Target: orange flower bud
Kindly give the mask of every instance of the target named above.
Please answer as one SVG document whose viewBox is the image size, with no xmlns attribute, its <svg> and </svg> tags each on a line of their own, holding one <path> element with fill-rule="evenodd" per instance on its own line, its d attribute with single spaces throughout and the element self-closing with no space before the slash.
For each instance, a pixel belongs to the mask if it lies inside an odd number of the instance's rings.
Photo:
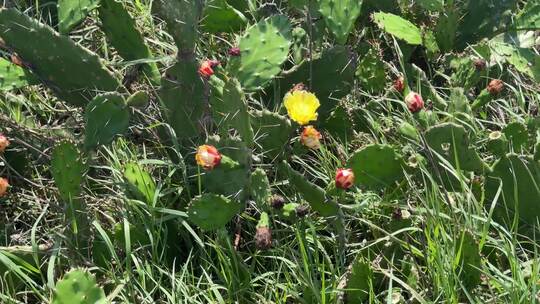
<svg viewBox="0 0 540 304">
<path fill-rule="evenodd" d="M 406 96 L 405 101 L 409 110 L 413 113 L 416 113 L 420 111 L 424 106 L 424 102 L 422 98 L 418 93 L 412 91 Z"/>
<path fill-rule="evenodd" d="M 6 149 L 10 144 L 10 142 L 7 138 L 7 137 L 0 133 L 0 153 L 4 152 Z"/>
<path fill-rule="evenodd" d="M 210 170 L 217 166 L 221 163 L 222 156 L 214 146 L 208 145 L 201 145 L 198 149 L 195 157 L 197 164 L 201 166 L 206 170 Z"/>
<path fill-rule="evenodd" d="M 402 93 L 405 88 L 405 81 L 403 76 L 400 76 L 396 79 L 395 80 L 393 85 L 395 90 Z"/>
<path fill-rule="evenodd" d="M 352 187 L 354 183 L 355 177 L 353 172 L 352 169 L 338 169 L 336 173 L 335 179 L 336 187 L 341 189 L 345 189 L 346 190 Z"/>
<path fill-rule="evenodd" d="M 311 149 L 319 149 L 321 144 L 320 140 L 322 137 L 319 131 L 318 131 L 312 126 L 305 126 L 303 130 L 300 137 L 300 140 L 303 145 Z"/>
<path fill-rule="evenodd" d="M 218 65 L 220 64 L 220 62 L 216 60 L 206 60 L 201 63 L 201 64 L 198 71 L 201 76 L 205 78 L 210 78 L 214 73 L 214 72 L 213 68 Z"/>
<path fill-rule="evenodd" d="M 9 183 L 7 179 L 5 178 L 0 177 L 0 197 L 1 197 L 5 196 L 7 192 L 9 187 Z"/>
</svg>

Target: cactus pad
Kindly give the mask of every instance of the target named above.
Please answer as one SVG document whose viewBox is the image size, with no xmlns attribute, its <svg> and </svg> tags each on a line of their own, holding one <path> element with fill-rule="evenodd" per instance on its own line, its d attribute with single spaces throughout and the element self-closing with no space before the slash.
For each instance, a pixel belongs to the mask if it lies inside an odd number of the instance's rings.
<svg viewBox="0 0 540 304">
<path fill-rule="evenodd" d="M 135 22 L 123 5 L 123 4 L 115 0 L 101 0 L 101 5 L 98 10 L 100 19 L 102 24 L 102 28 L 110 42 L 118 52 L 120 56 L 126 60 L 132 61 L 153 58 L 152 53 L 146 44 L 142 35 L 136 28 Z M 161 76 L 156 63 L 145 63 L 142 67 L 144 73 L 149 79 L 152 84 L 159 85 Z"/>
<path fill-rule="evenodd" d="M 77 45 L 67 37 L 60 36 L 49 27 L 29 17 L 14 9 L 0 9 L 0 36 L 4 41 L 7 47 L 17 53 L 30 67 L 34 74 L 60 98 L 74 105 L 83 106 L 99 92 L 115 91 L 120 84 L 101 63 L 96 55 Z"/>
<path fill-rule="evenodd" d="M 125 133 L 128 130 L 130 113 L 124 99 L 121 95 L 114 93 L 97 96 L 87 105 L 85 113 L 85 149 L 89 150 L 94 149 L 100 145 L 108 145 L 117 136 Z"/>
<path fill-rule="evenodd" d="M 456 255 L 459 256 L 458 263 L 455 270 L 459 276 L 461 281 L 465 285 L 467 289 L 471 290 L 481 283 L 481 258 L 478 244 L 474 238 L 473 234 L 467 231 L 464 231 L 460 239 L 460 243 L 456 245 Z"/>
<path fill-rule="evenodd" d="M 426 131 L 425 137 L 427 144 L 434 152 L 448 161 L 453 167 L 462 169 L 468 171 L 482 171 L 485 165 L 475 150 L 469 147 L 469 137 L 464 127 L 453 123 L 445 123 L 432 127 Z"/>
<path fill-rule="evenodd" d="M 129 192 L 133 194 L 135 198 L 145 201 L 149 204 L 153 203 L 156 187 L 155 183 L 150 174 L 143 169 L 139 164 L 135 163 L 129 163 L 125 165 L 124 173 L 124 177 L 128 184 L 128 188 Z"/>
<path fill-rule="evenodd" d="M 527 127 L 523 124 L 519 122 L 512 122 L 507 125 L 503 130 L 503 132 L 507 139 L 510 143 L 516 153 L 520 152 L 523 146 L 527 144 L 528 140 L 528 136 Z"/>
<path fill-rule="evenodd" d="M 234 216 L 240 212 L 240 204 L 225 197 L 213 194 L 204 194 L 193 199 L 187 211 L 189 220 L 202 229 L 208 231 L 224 227 Z"/>
<path fill-rule="evenodd" d="M 91 11 L 97 8 L 100 4 L 102 0 L 58 0 L 58 13 L 59 23 L 58 25 L 60 33 L 64 34 L 68 34 L 72 29 L 84 20 Z"/>
<path fill-rule="evenodd" d="M 403 40 L 412 45 L 418 45 L 422 44 L 422 34 L 419 28 L 415 25 L 409 21 L 399 16 L 393 14 L 380 12 L 373 14 L 373 19 L 376 24 L 382 29 L 386 32 L 394 36 L 399 39 Z"/>
<path fill-rule="evenodd" d="M 180 56 L 194 52 L 196 43 L 198 38 L 198 28 L 199 20 L 202 14 L 204 0 L 157 0 L 153 2 L 153 7 L 158 15 L 166 22 L 168 31 L 173 37 L 177 45 Z"/>
<path fill-rule="evenodd" d="M 72 270 L 64 276 L 61 280 L 57 282 L 54 293 L 52 304 L 106 304 L 107 300 L 103 289 L 97 285 L 95 278 L 89 273 L 83 270 Z"/>
<path fill-rule="evenodd" d="M 280 73 L 282 64 L 286 61 L 292 41 L 291 25 L 287 17 L 279 15 L 261 21 L 257 24 L 249 28 L 241 39 L 239 45 L 241 52 L 240 62 L 234 72 L 242 85 L 245 90 L 257 90 L 264 86 L 271 80 Z"/>
<path fill-rule="evenodd" d="M 334 35 L 338 43 L 342 44 L 346 43 L 348 37 L 354 26 L 356 20 L 361 13 L 362 1 L 360 0 L 319 0 L 319 11 L 323 17 L 328 28 Z"/>
<path fill-rule="evenodd" d="M 267 176 L 264 170 L 259 168 L 252 173 L 251 178 L 251 193 L 252 199 L 256 202 L 257 206 L 263 210 L 267 208 L 269 200 L 271 195 L 271 191 L 269 181 Z"/>
<path fill-rule="evenodd" d="M 370 291 L 370 282 L 373 276 L 371 267 L 370 262 L 360 255 L 358 255 L 353 263 L 350 267 L 350 271 L 348 274 L 346 289 L 346 303 L 361 303 L 365 302 L 369 295 Z"/>
<path fill-rule="evenodd" d="M 348 167 L 353 169 L 356 184 L 373 190 L 377 190 L 394 185 L 395 183 L 403 178 L 403 170 L 405 163 L 401 156 L 397 154 L 395 150 L 391 146 L 374 144 L 365 147 L 353 155 L 348 162 Z"/>
<path fill-rule="evenodd" d="M 375 49 L 370 49 L 367 54 L 363 57 L 358 66 L 356 73 L 356 75 L 360 82 L 361 88 L 369 92 L 379 93 L 385 88 L 386 84 L 385 64 L 380 58 L 380 56 Z"/>
<path fill-rule="evenodd" d="M 287 118 L 276 113 L 265 110 L 255 113 L 252 120 L 254 129 L 256 133 L 257 141 L 260 145 L 262 154 L 271 159 L 277 158 L 283 151 L 285 146 L 288 142 L 293 130 L 291 123 Z"/>
<path fill-rule="evenodd" d="M 0 91 L 6 91 L 21 88 L 29 85 L 35 84 L 39 81 L 30 73 L 24 69 L 3 58 L 0 58 Z"/>
<path fill-rule="evenodd" d="M 51 172 L 59 191 L 61 199 L 68 202 L 78 197 L 81 191 L 81 185 L 83 180 L 83 176 L 86 170 L 86 166 L 78 149 L 72 142 L 62 142 L 53 148 L 51 163 Z"/>
<path fill-rule="evenodd" d="M 202 29 L 209 33 L 213 33 L 226 32 L 224 33 L 234 32 L 241 29 L 246 24 L 247 20 L 243 14 L 232 6 L 228 4 L 226 0 L 212 0 L 207 2 L 203 14 Z"/>
</svg>

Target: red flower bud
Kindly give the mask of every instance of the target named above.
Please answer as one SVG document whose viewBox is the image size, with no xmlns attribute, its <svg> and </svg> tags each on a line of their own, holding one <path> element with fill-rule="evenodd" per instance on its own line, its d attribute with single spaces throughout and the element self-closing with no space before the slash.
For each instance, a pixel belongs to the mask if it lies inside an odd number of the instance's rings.
<svg viewBox="0 0 540 304">
<path fill-rule="evenodd" d="M 9 187 L 9 183 L 7 179 L 5 178 L 0 177 L 0 197 L 1 197 L 5 196 L 7 192 Z"/>
<path fill-rule="evenodd" d="M 234 47 L 229 49 L 228 54 L 231 56 L 236 57 L 241 55 L 241 51 L 240 48 L 236 47 Z"/>
<path fill-rule="evenodd" d="M 214 146 L 208 145 L 201 145 L 198 149 L 195 157 L 197 164 L 201 166 L 206 170 L 210 170 L 221 163 L 222 156 Z"/>
<path fill-rule="evenodd" d="M 488 84 L 487 89 L 489 93 L 493 96 L 495 96 L 499 94 L 503 89 L 504 87 L 504 83 L 503 81 L 498 79 L 494 79 Z"/>
<path fill-rule="evenodd" d="M 335 180 L 336 187 L 342 189 L 346 190 L 351 188 L 353 186 L 355 178 L 354 174 L 352 170 L 353 169 L 338 169 L 336 173 Z"/>
<path fill-rule="evenodd" d="M 422 98 L 418 93 L 412 91 L 406 96 L 405 101 L 409 110 L 413 113 L 416 113 L 420 111 L 424 106 L 424 102 Z"/>
<path fill-rule="evenodd" d="M 322 137 L 319 131 L 318 131 L 312 126 L 305 126 L 303 130 L 300 137 L 300 140 L 303 145 L 311 149 L 319 149 L 321 144 L 320 145 L 320 140 Z"/>
<path fill-rule="evenodd" d="M 206 60 L 202 62 L 198 71 L 201 76 L 205 78 L 210 78 L 214 73 L 214 72 L 213 68 L 218 65 L 220 64 L 220 62 L 216 60 Z"/>
<path fill-rule="evenodd" d="M 3 153 L 10 144 L 10 142 L 7 138 L 7 137 L 0 133 L 0 153 Z"/>
<path fill-rule="evenodd" d="M 395 90 L 401 93 L 402 92 L 404 91 L 405 87 L 405 81 L 403 76 L 400 76 L 396 79 L 395 80 L 393 85 Z"/>
</svg>

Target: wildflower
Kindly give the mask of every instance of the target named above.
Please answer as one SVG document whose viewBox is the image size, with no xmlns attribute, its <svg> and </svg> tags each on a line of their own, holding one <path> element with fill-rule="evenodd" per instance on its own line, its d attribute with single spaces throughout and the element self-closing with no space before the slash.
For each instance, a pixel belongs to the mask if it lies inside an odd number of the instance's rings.
<svg viewBox="0 0 540 304">
<path fill-rule="evenodd" d="M 487 89 L 489 93 L 493 96 L 495 96 L 499 94 L 503 89 L 504 85 L 504 83 L 503 81 L 498 79 L 494 79 L 488 84 Z"/>
<path fill-rule="evenodd" d="M 285 200 L 283 196 L 275 194 L 274 194 L 271 199 L 270 204 L 274 209 L 282 209 L 285 204 Z"/>
<path fill-rule="evenodd" d="M 222 156 L 221 155 L 214 146 L 208 145 L 201 145 L 198 149 L 195 157 L 197 164 L 201 166 L 206 170 L 210 170 L 221 163 Z"/>
<path fill-rule="evenodd" d="M 336 173 L 335 180 L 336 187 L 342 189 L 346 190 L 351 188 L 353 186 L 355 178 L 354 174 L 352 170 L 353 169 L 338 169 Z"/>
<path fill-rule="evenodd" d="M 241 55 L 241 51 L 240 48 L 236 47 L 234 47 L 229 49 L 228 54 L 231 56 L 236 57 Z"/>
<path fill-rule="evenodd" d="M 1 197 L 5 196 L 9 187 L 9 183 L 7 179 L 5 178 L 0 177 L 0 197 Z"/>
<path fill-rule="evenodd" d="M 396 79 L 395 80 L 393 85 L 395 90 L 401 93 L 402 92 L 404 91 L 405 87 L 405 81 L 403 76 L 400 76 Z"/>
<path fill-rule="evenodd" d="M 6 149 L 10 144 L 9 139 L 8 141 L 7 137 L 0 133 L 0 153 L 4 152 Z"/>
<path fill-rule="evenodd" d="M 305 126 L 303 130 L 300 137 L 300 140 L 303 145 L 311 149 L 319 149 L 321 144 L 320 145 L 320 140 L 322 137 L 319 131 L 318 131 L 312 126 Z"/>
<path fill-rule="evenodd" d="M 422 98 L 418 93 L 412 91 L 406 96 L 405 101 L 409 110 L 413 113 L 416 113 L 420 111 L 424 106 L 424 102 Z"/>
<path fill-rule="evenodd" d="M 206 60 L 202 62 L 198 71 L 201 76 L 205 78 L 210 78 L 214 73 L 214 72 L 213 68 L 218 65 L 220 64 L 220 62 L 216 60 Z"/>
<path fill-rule="evenodd" d="M 285 95 L 284 100 L 284 104 L 291 119 L 301 125 L 305 125 L 311 121 L 317 120 L 318 115 L 317 110 L 320 106 L 320 102 L 314 94 L 309 92 L 305 90 L 301 87 L 298 86 L 290 92 Z"/>
</svg>

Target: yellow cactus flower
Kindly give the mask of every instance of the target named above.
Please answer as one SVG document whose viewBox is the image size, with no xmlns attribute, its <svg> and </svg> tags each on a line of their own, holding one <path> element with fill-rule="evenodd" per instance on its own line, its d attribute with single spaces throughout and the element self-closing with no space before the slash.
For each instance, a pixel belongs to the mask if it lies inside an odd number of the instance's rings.
<svg viewBox="0 0 540 304">
<path fill-rule="evenodd" d="M 284 104 L 290 118 L 294 121 L 301 125 L 305 125 L 312 121 L 317 120 L 318 115 L 317 110 L 320 106 L 320 102 L 314 94 L 303 90 L 294 90 L 294 91 L 287 93 L 284 98 Z"/>
</svg>

